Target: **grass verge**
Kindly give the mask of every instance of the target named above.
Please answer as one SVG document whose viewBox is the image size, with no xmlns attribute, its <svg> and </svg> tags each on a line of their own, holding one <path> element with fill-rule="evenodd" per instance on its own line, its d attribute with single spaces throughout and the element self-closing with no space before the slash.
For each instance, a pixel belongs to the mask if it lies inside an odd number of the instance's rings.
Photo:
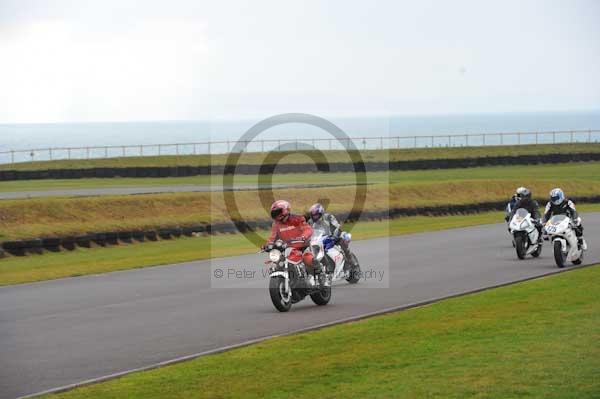
<svg viewBox="0 0 600 399">
<path fill-rule="evenodd" d="M 534 177 L 539 180 L 571 179 L 600 181 L 600 162 L 591 162 L 587 163 L 572 163 L 544 165 L 477 167 L 478 168 L 410 171 L 369 172 L 366 179 L 371 183 L 395 183 L 409 185 L 423 183 L 446 182 L 456 182 L 472 180 L 496 180 L 519 179 Z M 122 187 L 156 187 L 189 185 L 194 186 L 220 186 L 224 183 L 222 175 L 172 178 L 133 178 L 32 180 L 0 182 L 0 192 L 59 190 L 97 188 Z M 354 173 L 299 173 L 297 174 L 274 174 L 272 182 L 280 184 L 353 184 L 357 181 Z M 258 175 L 236 175 L 234 184 L 243 185 L 255 185 L 258 181 Z"/>
<path fill-rule="evenodd" d="M 255 345 L 162 368 L 128 375 L 118 379 L 69 391 L 52 397 L 67 399 L 94 398 L 238 398 L 337 397 L 384 398 L 394 397 L 413 398 L 495 398 L 522 397 L 565 398 L 596 398 L 600 396 L 600 380 L 597 375 L 600 365 L 600 268 L 596 266 L 440 302 L 432 305 L 323 329 L 319 331 L 272 339 Z"/>
<path fill-rule="evenodd" d="M 205 192 L 150 195 L 89 197 L 85 198 L 45 198 L 0 201 L 0 240 L 22 239 L 49 236 L 61 236 L 85 233 L 91 231 L 113 231 L 139 229 L 150 229 L 167 226 L 230 221 L 222 192 Z M 536 196 L 545 197 L 551 188 L 561 186 L 570 197 L 600 195 L 600 162 L 594 163 L 532 166 L 526 167 L 482 168 L 463 170 L 446 170 L 390 175 L 387 180 L 380 176 L 377 184 L 368 185 L 366 202 L 371 210 L 383 210 L 391 208 L 412 208 L 428 206 L 462 205 L 507 200 L 518 186 L 525 185 L 531 188 Z M 303 212 L 313 203 L 323 199 L 329 199 L 329 210 L 335 213 L 348 212 L 352 207 L 357 190 L 356 186 L 345 186 L 306 189 L 273 189 L 273 196 L 291 201 L 296 212 Z M 261 201 L 261 195 L 269 194 L 265 191 L 244 191 L 234 194 L 243 218 L 247 220 L 263 220 L 268 213 Z M 264 199 L 270 205 L 270 199 Z"/>
<path fill-rule="evenodd" d="M 412 149 L 366 150 L 360 151 L 364 161 L 389 161 L 440 159 L 453 159 L 500 156 L 542 155 L 547 154 L 600 152 L 600 144 L 592 143 L 582 143 L 578 144 L 551 144 L 508 146 L 463 147 L 445 147 Z M 100 167 L 166 167 L 170 166 L 223 165 L 227 160 L 227 154 L 214 155 L 149 156 L 143 157 L 125 157 L 85 160 L 81 159 L 48 161 L 42 161 L 0 165 L 0 170 L 36 170 L 59 169 L 80 169 Z M 301 151 L 281 152 L 282 159 L 281 163 L 291 164 L 312 162 L 311 156 L 314 151 Z M 269 153 L 250 153 L 242 154 L 238 164 L 262 164 Z M 321 152 L 329 162 L 348 162 L 349 158 L 346 151 L 333 150 Z"/>
</svg>

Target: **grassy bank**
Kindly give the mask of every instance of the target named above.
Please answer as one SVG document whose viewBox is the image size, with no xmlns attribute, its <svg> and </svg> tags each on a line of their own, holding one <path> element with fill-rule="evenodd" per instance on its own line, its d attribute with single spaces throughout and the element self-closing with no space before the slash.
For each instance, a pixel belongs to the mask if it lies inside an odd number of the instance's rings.
<svg viewBox="0 0 600 399">
<path fill-rule="evenodd" d="M 551 181 L 557 179 L 568 179 L 600 181 L 600 162 L 573 163 L 546 165 L 480 167 L 476 168 L 410 171 L 371 172 L 366 175 L 369 183 L 389 183 L 412 184 L 438 182 L 457 182 L 471 180 L 531 179 Z M 153 187 L 191 185 L 198 186 L 220 186 L 224 183 L 221 175 L 173 178 L 131 178 L 85 179 L 33 180 L 0 182 L 0 192 L 96 188 L 119 187 Z M 353 184 L 356 180 L 355 173 L 318 173 L 300 174 L 274 174 L 271 182 L 281 184 Z M 258 175 L 236 175 L 235 184 L 245 185 L 258 183 Z"/>
<path fill-rule="evenodd" d="M 109 231 L 153 228 L 166 226 L 221 222 L 230 220 L 222 192 L 210 192 L 149 195 L 92 197 L 88 198 L 46 198 L 0 201 L 0 240 L 76 234 L 92 231 Z M 412 208 L 426 206 L 458 205 L 507 200 L 517 186 L 525 185 L 533 189 L 535 196 L 544 198 L 552 187 L 561 186 L 570 197 L 600 195 L 600 163 L 587 163 L 579 165 L 570 164 L 520 167 L 490 168 L 480 168 L 464 170 L 444 170 L 390 174 L 387 182 L 367 186 L 367 202 L 369 210 L 383 210 L 391 208 Z M 274 197 L 291 200 L 296 212 L 303 212 L 313 203 L 320 199 L 330 199 L 329 210 L 337 213 L 350 211 L 358 188 L 353 186 L 305 189 L 278 189 L 273 191 Z M 260 195 L 267 192 L 244 191 L 234 194 L 242 216 L 248 220 L 265 219 L 268 213 L 262 205 Z M 385 175 L 373 176 L 374 181 L 383 182 Z"/>
<path fill-rule="evenodd" d="M 559 398 L 596 398 L 600 396 L 600 381 L 597 377 L 600 360 L 600 267 L 596 266 L 445 301 L 428 306 L 328 328 L 314 332 L 273 339 L 259 344 L 155 370 L 137 373 L 104 383 L 88 386 L 51 397 L 69 399 L 90 398 L 232 398 L 337 397 L 384 398 L 394 397 L 415 398 L 503 398 L 514 397 Z"/>
<path fill-rule="evenodd" d="M 600 152 L 600 144 L 557 144 L 506 146 L 462 147 L 448 148 L 444 147 L 413 149 L 365 150 L 360 152 L 364 161 L 391 161 L 437 159 L 455 159 L 494 156 L 511 156 L 568 153 L 581 153 Z M 227 163 L 227 155 L 215 155 L 150 156 L 144 157 L 124 157 L 103 159 L 42 161 L 0 165 L 0 170 L 35 170 L 58 169 L 74 169 L 104 167 L 156 167 L 198 165 L 221 165 Z M 312 151 L 294 151 L 280 153 L 283 157 L 281 163 L 304 163 L 311 162 Z M 242 154 L 239 164 L 263 164 L 268 153 L 254 153 L 250 152 Z M 322 151 L 329 162 L 348 162 L 349 158 L 346 151 Z"/>
</svg>

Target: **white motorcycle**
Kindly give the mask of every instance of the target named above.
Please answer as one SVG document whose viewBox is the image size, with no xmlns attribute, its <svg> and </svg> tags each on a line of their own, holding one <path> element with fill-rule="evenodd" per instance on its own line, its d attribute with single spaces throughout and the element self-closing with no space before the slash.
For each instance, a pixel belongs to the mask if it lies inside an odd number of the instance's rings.
<svg viewBox="0 0 600 399">
<path fill-rule="evenodd" d="M 539 241 L 539 232 L 535 225 L 530 213 L 525 208 L 518 208 L 509 223 L 509 231 L 513 238 L 513 246 L 515 247 L 518 259 L 523 259 L 529 254 L 535 257 L 539 257 L 542 250 L 542 245 Z"/>
<path fill-rule="evenodd" d="M 578 239 L 575 232 L 573 222 L 567 215 L 555 215 L 545 224 L 545 230 L 553 244 L 554 256 L 557 267 L 563 268 L 568 260 L 575 265 L 581 264 L 587 247 L 585 240 L 582 240 L 582 246 L 578 245 Z"/>
<path fill-rule="evenodd" d="M 321 229 L 314 229 L 311 241 L 311 247 L 316 258 L 324 267 L 328 276 L 330 276 L 331 281 L 338 281 L 344 279 L 351 284 L 355 284 L 361 279 L 361 272 L 359 263 L 357 257 L 349 250 L 345 251 L 331 236 Z M 342 239 L 348 244 L 351 239 L 350 233 L 343 233 Z"/>
</svg>

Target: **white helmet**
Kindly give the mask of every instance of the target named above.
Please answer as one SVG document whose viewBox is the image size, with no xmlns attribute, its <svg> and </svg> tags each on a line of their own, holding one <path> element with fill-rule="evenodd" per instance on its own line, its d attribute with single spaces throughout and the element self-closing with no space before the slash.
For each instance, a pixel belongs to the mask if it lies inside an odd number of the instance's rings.
<svg viewBox="0 0 600 399">
<path fill-rule="evenodd" d="M 556 188 L 550 191 L 550 198 L 551 202 L 555 205 L 559 205 L 563 203 L 565 199 L 565 196 L 563 191 L 559 188 Z"/>
</svg>

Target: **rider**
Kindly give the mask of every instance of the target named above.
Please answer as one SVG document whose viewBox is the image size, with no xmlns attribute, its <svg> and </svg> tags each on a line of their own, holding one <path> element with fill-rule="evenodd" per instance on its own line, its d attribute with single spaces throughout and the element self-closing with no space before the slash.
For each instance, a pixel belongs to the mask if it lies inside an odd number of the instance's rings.
<svg viewBox="0 0 600 399">
<path fill-rule="evenodd" d="M 348 260 L 350 253 L 348 244 L 349 242 L 349 234 L 342 231 L 341 225 L 333 214 L 326 213 L 323 205 L 319 203 L 314 203 L 309 210 L 310 216 L 308 223 L 315 229 L 321 229 L 329 233 L 333 237 L 335 241 L 339 243 L 345 254 Z"/>
<path fill-rule="evenodd" d="M 271 207 L 271 216 L 274 221 L 272 225 L 271 232 L 266 244 L 263 248 L 273 244 L 277 239 L 281 239 L 291 247 L 298 251 L 302 251 L 302 260 L 307 267 L 313 269 L 319 280 L 322 284 L 326 283 L 326 278 L 320 263 L 313 259 L 313 255 L 310 249 L 310 239 L 313 231 L 312 227 L 308 224 L 303 216 L 290 214 L 291 208 L 290 203 L 284 200 L 278 200 L 273 203 Z"/>
<path fill-rule="evenodd" d="M 532 195 L 531 190 L 525 187 L 519 187 L 516 191 L 515 195 L 518 198 L 516 202 L 512 207 L 509 215 L 507 220 L 511 220 L 514 215 L 518 209 L 523 208 L 527 210 L 530 213 L 539 234 L 538 243 L 542 243 L 542 225 L 539 220 L 540 218 L 539 205 L 536 200 L 532 199 Z"/>
<path fill-rule="evenodd" d="M 564 192 L 559 188 L 554 188 L 550 193 L 550 200 L 546 206 L 543 218 L 544 223 L 548 221 L 553 215 L 565 215 L 571 219 L 575 225 L 574 230 L 578 239 L 578 244 L 583 245 L 583 227 L 579 216 L 574 204 L 571 200 L 566 198 Z"/>
<path fill-rule="evenodd" d="M 515 204 L 517 203 L 520 198 L 520 194 L 526 188 L 522 187 L 519 187 L 512 196 L 510 200 L 507 204 L 506 209 L 505 221 L 509 223 L 509 217 L 511 214 Z"/>
</svg>

